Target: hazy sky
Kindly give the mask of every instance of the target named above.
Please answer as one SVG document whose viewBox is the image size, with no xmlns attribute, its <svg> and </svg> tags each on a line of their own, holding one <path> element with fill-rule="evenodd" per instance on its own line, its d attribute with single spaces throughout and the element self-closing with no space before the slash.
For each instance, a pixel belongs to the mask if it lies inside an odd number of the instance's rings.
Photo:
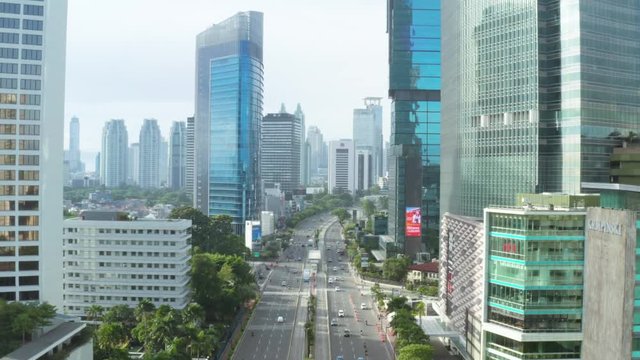
<svg viewBox="0 0 640 360">
<path fill-rule="evenodd" d="M 138 142 L 139 129 L 144 118 L 158 118 L 163 136 L 167 139 L 171 121 L 183 121 L 194 113 L 195 38 L 198 33 L 240 11 L 254 10 L 264 12 L 264 114 L 279 111 L 282 101 L 292 113 L 300 102 L 306 115 L 307 125 L 318 125 L 328 140 L 352 136 L 352 110 L 363 106 L 363 98 L 369 96 L 383 97 L 385 140 L 389 134 L 389 118 L 386 13 L 386 0 L 80 0 L 69 0 L 67 47 L 65 126 L 73 115 L 80 117 L 81 131 L 80 147 L 84 151 L 99 151 L 103 124 L 111 118 L 125 118 L 130 142 Z"/>
</svg>

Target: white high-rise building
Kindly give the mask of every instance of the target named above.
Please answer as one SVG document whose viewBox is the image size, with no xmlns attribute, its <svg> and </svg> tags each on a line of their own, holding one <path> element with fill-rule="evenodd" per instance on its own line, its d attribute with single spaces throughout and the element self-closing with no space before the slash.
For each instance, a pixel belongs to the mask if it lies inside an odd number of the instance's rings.
<svg viewBox="0 0 640 360">
<path fill-rule="evenodd" d="M 186 152 L 187 149 L 186 144 L 187 137 L 186 130 L 186 122 L 173 122 L 170 135 L 169 160 L 169 181 L 168 185 L 174 190 L 184 189 L 185 183 L 186 157 L 187 153 Z"/>
<path fill-rule="evenodd" d="M 69 143 L 68 158 L 69 162 L 70 172 L 74 173 L 84 171 L 81 160 L 81 154 L 79 144 L 80 130 L 80 126 L 78 117 L 73 116 L 69 124 Z"/>
<path fill-rule="evenodd" d="M 300 104 L 298 102 L 294 116 L 299 120 L 301 124 L 300 147 L 300 165 L 299 163 L 300 171 L 300 185 L 307 185 L 309 180 L 308 167 L 308 160 L 306 138 L 306 133 L 305 115 L 302 109 Z"/>
<path fill-rule="evenodd" d="M 355 157 L 353 140 L 349 139 L 336 140 L 329 143 L 329 156 L 328 179 L 328 192 L 331 194 L 342 191 L 353 194 L 355 191 Z"/>
<path fill-rule="evenodd" d="M 139 143 L 132 143 L 129 148 L 128 171 L 128 182 L 135 185 L 139 184 L 140 154 L 140 148 Z"/>
<path fill-rule="evenodd" d="M 309 176 L 310 180 L 313 177 L 318 176 L 319 172 L 320 165 L 322 162 L 324 141 L 323 140 L 323 134 L 317 126 L 309 126 L 307 134 L 307 141 L 309 145 L 309 157 L 308 155 L 309 162 L 308 166 L 309 170 Z"/>
<path fill-rule="evenodd" d="M 128 133 L 123 119 L 115 119 L 106 123 L 103 129 L 102 142 L 102 147 L 100 163 L 100 169 L 101 183 L 107 187 L 117 187 L 126 184 L 128 167 Z"/>
<path fill-rule="evenodd" d="M 169 156 L 169 142 L 167 141 L 161 135 L 159 169 L 160 183 L 160 187 L 167 187 L 169 180 L 169 163 L 170 165 Z"/>
<path fill-rule="evenodd" d="M 8 0 L 0 3 L 3 42 L 0 46 L 2 57 L 0 82 L 0 205 L 0 299 L 11 301 L 47 301 L 61 310 L 62 304 L 62 229 L 64 122 L 65 66 L 67 8 L 67 0 L 44 1 Z"/>
<path fill-rule="evenodd" d="M 354 109 L 353 116 L 353 139 L 355 143 L 356 149 L 370 150 L 373 160 L 372 172 L 375 178 L 383 176 L 383 145 L 382 122 L 382 113 L 381 98 L 371 97 L 364 98 L 365 104 L 365 109 Z"/>
<path fill-rule="evenodd" d="M 162 145 L 162 139 L 159 127 L 156 119 L 144 119 L 139 138 L 140 146 L 140 157 L 139 185 L 144 188 L 159 188 L 161 183 L 160 172 Z"/>
<path fill-rule="evenodd" d="M 371 151 L 367 149 L 356 149 L 355 170 L 355 190 L 368 190 L 372 185 L 376 184 L 373 171 L 374 165 L 373 157 Z"/>
<path fill-rule="evenodd" d="M 91 211 L 82 213 L 81 217 L 64 221 L 63 245 L 64 257 L 64 312 L 69 315 L 84 316 L 87 308 L 94 304 L 109 308 L 119 304 L 134 307 L 143 299 L 150 299 L 156 306 L 167 305 L 181 310 L 189 303 L 189 283 L 190 237 L 191 220 L 130 220 L 126 213 L 109 211 Z"/>
<path fill-rule="evenodd" d="M 194 191 L 195 169 L 195 142 L 194 144 L 195 136 L 194 129 L 195 123 L 195 117 L 188 117 L 186 124 L 186 157 L 185 159 L 186 163 L 185 168 L 185 189 L 188 195 L 192 198 L 194 198 Z"/>
</svg>

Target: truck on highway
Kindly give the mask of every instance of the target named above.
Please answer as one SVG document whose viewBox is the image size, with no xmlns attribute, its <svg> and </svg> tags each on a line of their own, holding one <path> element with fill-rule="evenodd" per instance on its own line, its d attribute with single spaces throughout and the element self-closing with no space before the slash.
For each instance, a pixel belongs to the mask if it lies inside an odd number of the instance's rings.
<svg viewBox="0 0 640 360">
<path fill-rule="evenodd" d="M 303 281 L 305 282 L 309 282 L 311 274 L 310 269 L 304 269 L 303 274 Z"/>
</svg>

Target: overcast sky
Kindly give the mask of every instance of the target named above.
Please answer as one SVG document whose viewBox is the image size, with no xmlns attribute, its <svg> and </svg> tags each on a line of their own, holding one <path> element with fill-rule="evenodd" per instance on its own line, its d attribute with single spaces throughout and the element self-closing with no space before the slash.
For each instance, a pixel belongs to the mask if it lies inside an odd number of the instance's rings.
<svg viewBox="0 0 640 360">
<path fill-rule="evenodd" d="M 352 111 L 362 106 L 364 96 L 383 97 L 384 139 L 389 136 L 389 114 L 386 18 L 386 0 L 181 0 L 69 0 L 67 48 L 65 128 L 73 115 L 80 117 L 81 131 L 80 150 L 94 152 L 100 149 L 102 126 L 111 118 L 125 118 L 130 143 L 138 141 L 139 130 L 144 118 L 155 118 L 159 121 L 163 135 L 167 139 L 171 121 L 183 121 L 194 113 L 195 38 L 198 33 L 240 11 L 254 10 L 264 12 L 264 113 L 278 112 L 283 101 L 289 112 L 293 112 L 297 103 L 301 103 L 308 125 L 318 125 L 328 140 L 352 136 Z M 86 163 L 90 170 L 94 163 Z"/>
</svg>

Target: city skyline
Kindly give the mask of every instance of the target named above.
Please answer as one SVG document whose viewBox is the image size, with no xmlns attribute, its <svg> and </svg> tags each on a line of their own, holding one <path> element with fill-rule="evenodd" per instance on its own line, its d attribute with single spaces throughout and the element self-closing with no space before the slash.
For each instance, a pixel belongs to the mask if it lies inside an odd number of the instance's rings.
<svg viewBox="0 0 640 360">
<path fill-rule="evenodd" d="M 352 118 L 352 110 L 362 104 L 362 99 L 368 96 L 383 96 L 384 139 L 389 137 L 389 101 L 387 97 L 387 54 L 385 18 L 386 2 L 382 0 L 371 1 L 354 0 L 345 8 L 340 1 L 331 1 L 320 4 L 304 4 L 290 0 L 285 0 L 286 4 L 268 5 L 254 0 L 209 2 L 201 0 L 190 2 L 191 7 L 173 7 L 169 2 L 153 1 L 154 17 L 139 17 L 150 5 L 149 1 L 126 3 L 129 10 L 121 14 L 118 1 L 85 3 L 77 0 L 69 0 L 67 99 L 65 110 L 65 129 L 72 115 L 79 117 L 84 128 L 80 146 L 89 171 L 94 165 L 86 159 L 95 157 L 101 134 L 93 131 L 112 118 L 125 119 L 129 132 L 138 134 L 144 118 L 157 118 L 162 134 L 168 134 L 172 121 L 182 121 L 194 113 L 194 71 L 195 67 L 194 38 L 201 30 L 240 11 L 254 10 L 265 13 L 265 91 L 264 110 L 275 111 L 281 103 L 304 105 L 306 124 L 320 126 L 327 140 L 351 138 L 351 126 L 342 126 Z M 104 29 L 116 13 L 122 25 L 105 33 Z M 337 25 L 328 29 L 322 20 L 330 16 Z M 348 19 L 355 11 L 362 15 L 357 25 Z M 128 54 L 126 67 L 117 60 L 124 53 Z M 103 65 L 112 71 L 95 72 L 95 68 Z M 281 62 L 283 55 L 290 61 Z M 165 25 L 180 24 L 179 28 Z M 291 33 L 291 26 L 299 30 Z M 335 82 L 345 86 L 334 87 Z M 340 61 L 343 56 L 350 61 Z M 65 144 L 68 140 L 65 130 Z"/>
</svg>

